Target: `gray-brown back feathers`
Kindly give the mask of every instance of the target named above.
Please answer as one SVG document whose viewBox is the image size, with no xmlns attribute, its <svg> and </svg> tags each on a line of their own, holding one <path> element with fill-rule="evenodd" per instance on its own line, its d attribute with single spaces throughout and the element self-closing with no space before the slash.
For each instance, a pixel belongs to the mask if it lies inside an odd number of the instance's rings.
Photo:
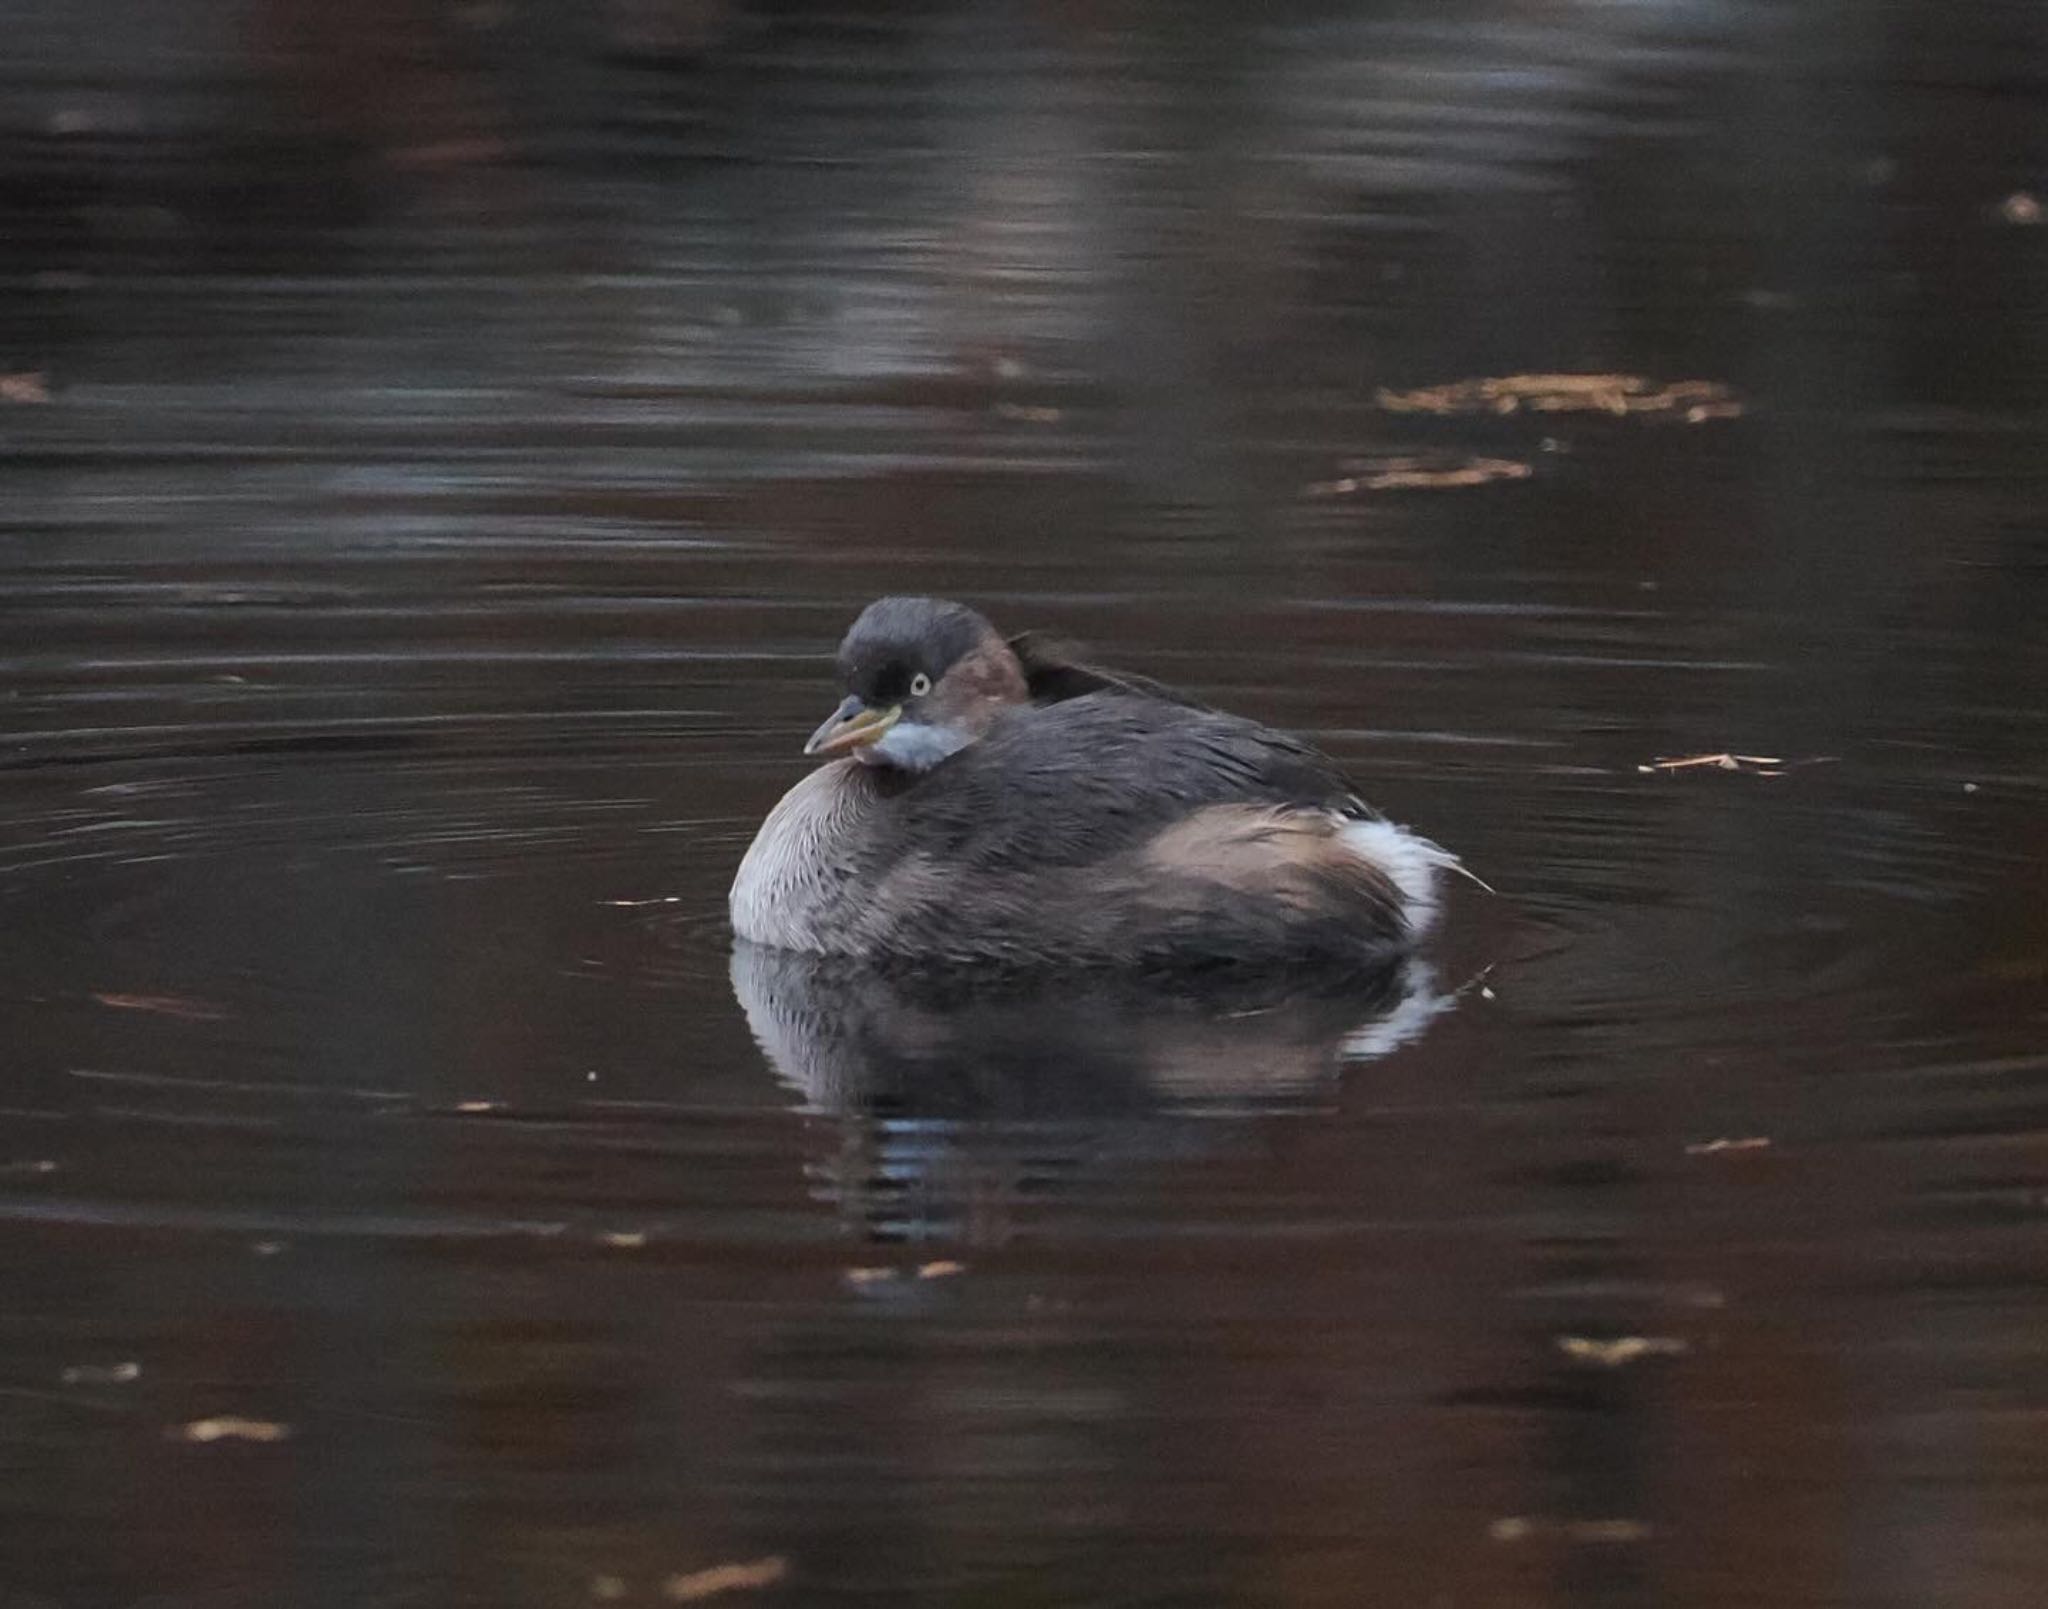
<svg viewBox="0 0 2048 1609">
<path fill-rule="evenodd" d="M 1155 971 L 1372 961 L 1402 949 L 1409 935 L 1395 883 L 1347 844 L 1341 829 L 1366 813 L 1345 781 L 1308 745 L 1242 718 L 1118 690 L 1012 711 L 979 742 L 908 785 L 881 781 L 859 852 L 872 898 L 861 919 L 868 948 L 917 962 L 1029 964 L 1078 959 Z"/>
</svg>

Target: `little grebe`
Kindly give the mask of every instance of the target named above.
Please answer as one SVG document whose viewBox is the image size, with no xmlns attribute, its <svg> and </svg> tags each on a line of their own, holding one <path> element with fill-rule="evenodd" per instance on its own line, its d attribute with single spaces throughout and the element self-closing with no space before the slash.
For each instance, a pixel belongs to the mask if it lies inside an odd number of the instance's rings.
<svg viewBox="0 0 2048 1609">
<path fill-rule="evenodd" d="M 1150 680 L 1094 668 L 1030 635 L 1006 640 L 979 614 L 951 601 L 893 596 L 871 604 L 852 625 L 837 655 L 844 700 L 804 747 L 831 760 L 799 781 L 772 810 L 741 863 L 729 896 L 732 925 L 742 939 L 783 949 L 912 964 L 1039 967 L 1071 964 L 1169 972 L 1386 962 L 1411 947 L 1435 917 L 1437 876 L 1457 859 L 1371 810 L 1325 757 L 1297 738 L 1199 704 Z"/>
</svg>

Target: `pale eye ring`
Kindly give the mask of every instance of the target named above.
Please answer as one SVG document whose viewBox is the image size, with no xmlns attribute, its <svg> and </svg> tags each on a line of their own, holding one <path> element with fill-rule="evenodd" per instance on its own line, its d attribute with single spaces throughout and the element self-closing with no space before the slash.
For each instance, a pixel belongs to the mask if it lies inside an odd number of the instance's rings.
<svg viewBox="0 0 2048 1609">
<path fill-rule="evenodd" d="M 913 677 L 910 683 L 909 689 L 911 697 L 921 697 L 930 692 L 932 685 L 931 677 L 922 672 L 918 672 Z"/>
</svg>

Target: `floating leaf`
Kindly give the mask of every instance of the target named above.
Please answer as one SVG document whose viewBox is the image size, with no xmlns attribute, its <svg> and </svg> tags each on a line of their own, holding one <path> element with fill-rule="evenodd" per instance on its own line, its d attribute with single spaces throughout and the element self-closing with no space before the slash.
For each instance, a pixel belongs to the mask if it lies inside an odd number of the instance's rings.
<svg viewBox="0 0 2048 1609">
<path fill-rule="evenodd" d="M 1708 380 L 1657 381 L 1624 374 L 1535 373 L 1467 380 L 1407 391 L 1379 390 L 1375 398 L 1387 412 L 1444 415 L 1484 413 L 1506 414 L 1524 410 L 1541 413 L 1596 412 L 1612 415 L 1670 414 L 1694 423 L 1740 415 L 1742 408 L 1726 385 Z"/>
<path fill-rule="evenodd" d="M 284 1423 L 227 1415 L 196 1420 L 175 1428 L 172 1434 L 178 1439 L 201 1444 L 227 1440 L 236 1440 L 267 1444 L 282 1442 L 290 1436 L 291 1428 Z"/>
<path fill-rule="evenodd" d="M 1558 1350 L 1575 1361 L 1601 1367 L 1616 1368 L 1653 1356 L 1680 1355 L 1688 1349 L 1685 1341 L 1676 1337 L 1630 1336 L 1601 1339 L 1573 1336 L 1560 1336 L 1555 1340 Z"/>
<path fill-rule="evenodd" d="M 783 1580 L 788 1574 L 788 1562 L 777 1555 L 748 1562 L 725 1564 L 687 1574 L 672 1576 L 664 1583 L 663 1593 L 671 1602 L 698 1602 L 730 1591 L 755 1590 L 773 1585 Z"/>
</svg>

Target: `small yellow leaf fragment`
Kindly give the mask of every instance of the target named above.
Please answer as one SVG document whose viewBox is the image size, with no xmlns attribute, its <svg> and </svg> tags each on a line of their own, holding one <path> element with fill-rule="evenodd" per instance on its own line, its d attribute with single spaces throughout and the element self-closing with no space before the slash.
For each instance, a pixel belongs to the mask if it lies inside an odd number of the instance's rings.
<svg viewBox="0 0 2048 1609">
<path fill-rule="evenodd" d="M 102 992 L 95 992 L 91 997 L 98 1003 L 111 1009 L 134 1011 L 166 1016 L 179 1020 L 196 1022 L 224 1020 L 229 1014 L 224 1009 L 206 1002 L 176 996 Z"/>
<path fill-rule="evenodd" d="M 487 1100 L 469 1100 L 456 1103 L 453 1109 L 458 1114 L 478 1114 L 489 1113 L 500 1109 L 500 1103 Z"/>
<path fill-rule="evenodd" d="M 1380 408 L 1389 413 L 1438 415 L 1591 412 L 1620 417 L 1639 414 L 1673 415 L 1694 423 L 1740 415 L 1742 407 L 1725 384 L 1705 380 L 1657 381 L 1627 374 L 1530 373 L 1459 381 L 1407 391 L 1380 389 L 1375 396 Z"/>
<path fill-rule="evenodd" d="M 1637 765 L 1637 771 L 1642 774 L 1669 773 L 1705 768 L 1733 771 L 1747 771 L 1761 775 L 1781 775 L 1782 771 L 1771 769 L 1785 766 L 1787 762 L 1780 757 L 1717 752 L 1679 757 L 1660 758 L 1650 763 Z"/>
<path fill-rule="evenodd" d="M 923 1263 L 917 1270 L 917 1277 L 921 1280 L 930 1280 L 956 1276 L 966 1272 L 966 1265 L 957 1261 L 941 1259 Z"/>
<path fill-rule="evenodd" d="M 40 372 L 0 373 L 0 401 L 18 404 L 42 404 L 50 401 L 46 375 Z"/>
<path fill-rule="evenodd" d="M 1655 1336 L 1625 1336 L 1605 1339 L 1574 1336 L 1556 1337 L 1557 1349 L 1573 1361 L 1606 1368 L 1618 1368 L 1647 1357 L 1680 1355 L 1688 1350 L 1687 1343 L 1680 1338 Z"/>
<path fill-rule="evenodd" d="M 1767 1136 L 1743 1136 L 1739 1137 L 1720 1137 L 1707 1141 L 1688 1144 L 1685 1148 L 1685 1155 L 1699 1156 L 1759 1151 L 1771 1148 L 1772 1142 Z"/>
<path fill-rule="evenodd" d="M 1405 490 L 1470 487 L 1497 481 L 1527 479 L 1533 472 L 1531 466 L 1520 461 L 1489 458 L 1474 458 L 1462 464 L 1436 468 L 1422 463 L 1391 462 L 1365 477 L 1364 484 L 1370 490 Z"/>
<path fill-rule="evenodd" d="M 1527 479 L 1534 473 L 1531 465 L 1518 460 L 1484 457 L 1457 457 L 1433 459 L 1409 454 L 1364 460 L 1347 466 L 1348 472 L 1340 478 L 1311 484 L 1304 489 L 1310 496 L 1347 496 L 1362 490 L 1385 491 L 1474 487 L 1498 481 Z"/>
<path fill-rule="evenodd" d="M 663 1595 L 672 1602 L 698 1602 L 729 1592 L 761 1589 L 781 1582 L 790 1573 L 787 1561 L 778 1555 L 752 1561 L 726 1564 L 694 1572 L 670 1576 L 663 1586 Z"/>
<path fill-rule="evenodd" d="M 172 1434 L 177 1439 L 202 1444 L 228 1440 L 236 1440 L 267 1444 L 282 1442 L 290 1437 L 291 1429 L 287 1424 L 229 1415 L 196 1420 L 174 1428 Z"/>
<path fill-rule="evenodd" d="M 648 1236 L 645 1232 L 631 1231 L 606 1232 L 598 1237 L 603 1245 L 618 1249 L 637 1249 L 647 1246 Z"/>
<path fill-rule="evenodd" d="M 1548 1536 L 1571 1542 L 1602 1544 L 1630 1543 L 1647 1539 L 1651 1533 L 1649 1527 L 1641 1522 L 1627 1519 L 1562 1520 L 1525 1516 L 1508 1516 L 1493 1521 L 1488 1528 L 1489 1539 L 1498 1543 L 1512 1544 Z"/>
<path fill-rule="evenodd" d="M 139 1378 L 142 1372 L 139 1363 L 126 1361 L 110 1365 L 76 1365 L 64 1367 L 59 1376 L 64 1384 L 106 1385 L 131 1383 Z"/>
<path fill-rule="evenodd" d="M 1601 1520 L 1567 1522 L 1563 1529 L 1565 1535 L 1570 1541 L 1599 1544 L 1625 1544 L 1646 1540 L 1651 1534 L 1650 1527 L 1642 1522 L 1628 1519 L 1607 1519 Z"/>
<path fill-rule="evenodd" d="M 856 1266 L 845 1269 L 842 1276 L 847 1283 L 856 1286 L 864 1286 L 882 1283 L 896 1278 L 896 1269 L 884 1266 Z"/>
</svg>

